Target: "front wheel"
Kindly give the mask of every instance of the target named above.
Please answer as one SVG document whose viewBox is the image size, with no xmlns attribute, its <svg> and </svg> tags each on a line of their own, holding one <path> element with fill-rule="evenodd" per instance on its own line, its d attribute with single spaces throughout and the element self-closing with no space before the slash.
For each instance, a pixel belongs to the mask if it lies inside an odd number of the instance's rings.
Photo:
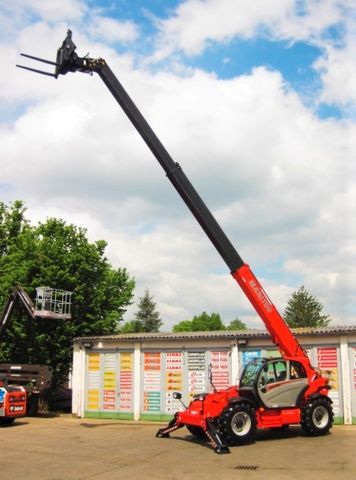
<svg viewBox="0 0 356 480">
<path fill-rule="evenodd" d="M 310 402 L 302 409 L 302 413 L 301 426 L 303 431 L 308 435 L 316 436 L 323 435 L 327 434 L 332 426 L 333 418 L 333 413 L 331 404 L 329 399 L 325 397 L 321 397 Z"/>
<path fill-rule="evenodd" d="M 256 420 L 254 408 L 247 403 L 242 402 L 237 404 L 229 406 L 224 409 L 218 420 L 219 430 L 224 442 L 229 445 L 238 445 L 250 443 L 254 440 L 256 429 Z"/>
</svg>

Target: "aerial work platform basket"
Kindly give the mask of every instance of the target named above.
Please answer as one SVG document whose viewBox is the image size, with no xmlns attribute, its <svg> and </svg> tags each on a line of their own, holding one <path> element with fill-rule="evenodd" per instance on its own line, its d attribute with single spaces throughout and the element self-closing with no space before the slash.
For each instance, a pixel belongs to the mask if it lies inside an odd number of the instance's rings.
<svg viewBox="0 0 356 480">
<path fill-rule="evenodd" d="M 37 317 L 48 318 L 71 319 L 71 300 L 72 292 L 48 287 L 36 287 L 36 293 L 35 306 L 34 315 Z"/>
<path fill-rule="evenodd" d="M 0 335 L 5 328 L 17 300 L 20 301 L 27 311 L 31 318 L 60 319 L 71 319 L 71 298 L 73 292 L 47 287 L 36 287 L 36 298 L 34 303 L 31 298 L 19 284 L 13 290 L 8 299 L 2 312 L 0 310 Z"/>
</svg>

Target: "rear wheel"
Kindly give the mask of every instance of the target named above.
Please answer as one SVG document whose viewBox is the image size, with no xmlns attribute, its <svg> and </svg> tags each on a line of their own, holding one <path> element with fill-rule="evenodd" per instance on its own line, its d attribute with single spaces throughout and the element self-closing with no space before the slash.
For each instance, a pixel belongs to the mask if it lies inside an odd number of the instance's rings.
<svg viewBox="0 0 356 480">
<path fill-rule="evenodd" d="M 256 428 L 255 409 L 247 403 L 241 402 L 241 403 L 229 406 L 230 407 L 225 408 L 219 418 L 218 424 L 221 435 L 224 442 L 229 445 L 235 445 L 251 443 L 254 439 Z"/>
<path fill-rule="evenodd" d="M 302 429 L 306 434 L 315 436 L 327 434 L 332 426 L 333 417 L 333 413 L 330 401 L 325 397 L 321 397 L 309 402 L 302 410 L 302 418 L 301 423 Z"/>
</svg>

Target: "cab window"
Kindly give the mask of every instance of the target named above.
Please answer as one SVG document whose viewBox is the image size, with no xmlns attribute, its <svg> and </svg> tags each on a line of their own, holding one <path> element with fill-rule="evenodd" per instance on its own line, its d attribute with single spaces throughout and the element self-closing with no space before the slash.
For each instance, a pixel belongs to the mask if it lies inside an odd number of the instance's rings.
<svg viewBox="0 0 356 480">
<path fill-rule="evenodd" d="M 243 387 L 249 386 L 253 386 L 258 372 L 261 366 L 261 360 L 257 359 L 255 359 L 248 363 L 243 372 L 240 381 L 240 386 Z"/>
<path fill-rule="evenodd" d="M 261 373 L 261 380 L 262 384 L 267 384 L 279 382 L 285 380 L 287 376 L 286 362 L 282 361 L 277 361 L 273 362 L 269 362 L 263 369 Z"/>
<path fill-rule="evenodd" d="M 286 362 L 282 361 L 279 361 L 274 363 L 274 366 L 276 374 L 276 382 L 285 381 L 287 377 L 287 373 Z"/>
<path fill-rule="evenodd" d="M 290 364 L 290 378 L 293 379 L 305 378 L 307 376 L 304 368 L 303 365 L 297 362 L 291 361 Z"/>
</svg>

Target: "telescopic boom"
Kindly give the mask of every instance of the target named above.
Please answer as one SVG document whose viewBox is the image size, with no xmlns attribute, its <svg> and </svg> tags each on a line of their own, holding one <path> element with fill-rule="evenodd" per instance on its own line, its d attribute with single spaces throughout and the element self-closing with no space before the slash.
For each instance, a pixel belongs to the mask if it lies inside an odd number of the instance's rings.
<svg viewBox="0 0 356 480">
<path fill-rule="evenodd" d="M 103 59 L 80 58 L 75 52 L 76 47 L 72 40 L 72 33 L 69 29 L 67 35 L 58 51 L 56 62 L 50 61 L 24 54 L 25 57 L 51 65 L 55 66 L 55 72 L 53 73 L 18 65 L 19 67 L 56 78 L 69 72 L 97 73 L 115 98 L 165 171 L 168 178 L 203 229 L 229 268 L 233 277 L 238 283 L 263 321 L 274 342 L 278 347 L 284 357 L 295 357 L 307 359 L 307 355 L 296 339 L 257 279 L 249 267 L 242 259 L 186 176 L 179 164 L 174 161 L 112 71 Z"/>
</svg>

